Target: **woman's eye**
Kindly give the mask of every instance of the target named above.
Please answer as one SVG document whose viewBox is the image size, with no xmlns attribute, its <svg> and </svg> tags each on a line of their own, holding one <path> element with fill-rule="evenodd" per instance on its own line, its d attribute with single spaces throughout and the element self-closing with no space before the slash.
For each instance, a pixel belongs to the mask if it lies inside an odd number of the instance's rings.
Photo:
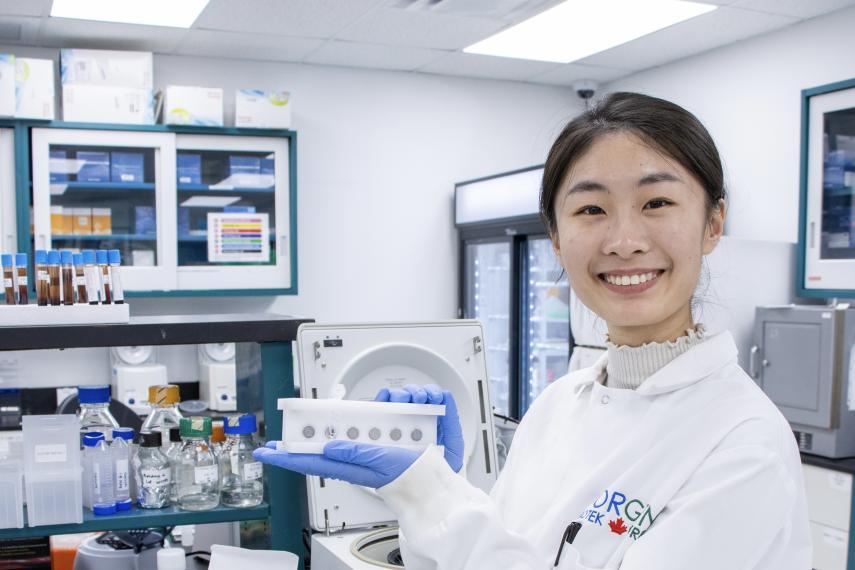
<svg viewBox="0 0 855 570">
<path fill-rule="evenodd" d="M 578 214 L 585 215 L 597 215 L 605 213 L 600 207 L 596 206 L 585 206 L 577 211 L 577 216 Z"/>
<path fill-rule="evenodd" d="M 667 200 L 663 199 L 656 199 L 648 201 L 645 205 L 645 209 L 659 209 L 672 203 Z"/>
</svg>

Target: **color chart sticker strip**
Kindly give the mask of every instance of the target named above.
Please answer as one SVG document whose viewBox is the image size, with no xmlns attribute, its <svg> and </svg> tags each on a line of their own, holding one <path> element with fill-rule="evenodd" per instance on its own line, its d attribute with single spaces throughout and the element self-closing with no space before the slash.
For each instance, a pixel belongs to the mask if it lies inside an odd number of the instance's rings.
<svg viewBox="0 0 855 570">
<path fill-rule="evenodd" d="M 221 263 L 236 262 L 258 262 L 265 263 L 269 261 L 270 253 L 269 228 L 269 215 L 265 213 L 221 213 L 209 212 L 208 217 L 208 261 Z"/>
</svg>

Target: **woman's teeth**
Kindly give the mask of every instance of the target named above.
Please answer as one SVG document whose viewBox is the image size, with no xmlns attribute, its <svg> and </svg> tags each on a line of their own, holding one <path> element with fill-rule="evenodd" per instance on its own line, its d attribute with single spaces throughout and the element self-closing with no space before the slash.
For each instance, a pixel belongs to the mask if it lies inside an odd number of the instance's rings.
<svg viewBox="0 0 855 570">
<path fill-rule="evenodd" d="M 637 285 L 654 279 L 658 276 L 659 272 L 648 272 L 648 273 L 629 275 L 614 275 L 604 274 L 604 278 L 609 284 L 622 286 Z"/>
</svg>

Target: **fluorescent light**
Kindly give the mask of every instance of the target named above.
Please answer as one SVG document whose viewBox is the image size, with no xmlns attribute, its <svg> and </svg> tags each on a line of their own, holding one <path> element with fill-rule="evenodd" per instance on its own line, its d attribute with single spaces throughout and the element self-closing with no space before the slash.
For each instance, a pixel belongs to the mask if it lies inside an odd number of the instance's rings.
<svg viewBox="0 0 855 570">
<path fill-rule="evenodd" d="M 123 23 L 170 27 L 189 28 L 207 5 L 209 0 L 53 0 L 50 16 L 57 17 Z"/>
<path fill-rule="evenodd" d="M 569 63 L 640 37 L 666 27 L 714 10 L 718 6 L 679 0 L 567 0 L 561 4 L 462 50 L 469 53 L 562 63 Z"/>
</svg>

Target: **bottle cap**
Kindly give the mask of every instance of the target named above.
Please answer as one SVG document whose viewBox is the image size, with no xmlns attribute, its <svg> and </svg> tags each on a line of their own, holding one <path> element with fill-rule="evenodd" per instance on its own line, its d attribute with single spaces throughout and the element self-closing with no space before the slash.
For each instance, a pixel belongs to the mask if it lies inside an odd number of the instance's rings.
<svg viewBox="0 0 855 570">
<path fill-rule="evenodd" d="M 110 515 L 117 513 L 117 507 L 115 502 L 112 503 L 105 505 L 93 505 L 92 510 L 94 514 L 99 516 Z"/>
<path fill-rule="evenodd" d="M 169 442 L 181 442 L 180 428 L 176 427 L 169 428 Z"/>
<path fill-rule="evenodd" d="M 157 551 L 156 560 L 158 570 L 186 570 L 186 554 L 184 548 L 162 548 Z"/>
<path fill-rule="evenodd" d="M 48 264 L 60 264 L 60 255 L 58 251 L 54 250 L 49 250 L 47 256 Z"/>
<path fill-rule="evenodd" d="M 112 431 L 112 436 L 114 440 L 119 438 L 123 439 L 127 441 L 133 441 L 135 433 L 134 429 L 129 427 L 122 427 L 118 428 L 114 428 Z"/>
<path fill-rule="evenodd" d="M 257 429 L 255 414 L 245 414 L 238 416 L 231 416 L 226 418 L 224 426 L 225 433 L 231 435 L 247 435 L 255 433 Z"/>
<path fill-rule="evenodd" d="M 35 255 L 35 263 L 40 264 L 46 264 L 47 262 L 47 252 L 44 250 L 36 250 Z"/>
<path fill-rule="evenodd" d="M 104 433 L 97 431 L 91 431 L 84 434 L 83 439 L 83 445 L 86 447 L 93 447 L 97 445 L 99 441 L 105 441 Z"/>
<path fill-rule="evenodd" d="M 11 267 L 13 264 L 13 258 L 12 254 L 3 254 L 1 255 L 0 256 L 0 264 L 1 262 L 3 267 Z"/>
<path fill-rule="evenodd" d="M 133 503 L 132 499 L 129 498 L 122 501 L 116 501 L 116 507 L 118 511 L 125 511 L 131 509 Z"/>
<path fill-rule="evenodd" d="M 121 264 L 121 256 L 120 251 L 116 249 L 108 250 L 108 259 L 110 264 Z"/>
<path fill-rule="evenodd" d="M 75 266 L 84 264 L 83 258 L 83 254 L 81 253 L 73 253 L 72 256 L 72 261 Z"/>
<path fill-rule="evenodd" d="M 107 250 L 97 250 L 96 253 L 96 259 L 98 264 L 107 264 L 108 262 L 108 257 Z"/>
<path fill-rule="evenodd" d="M 212 432 L 212 421 L 210 417 L 203 417 L 195 416 L 190 418 L 182 418 L 180 422 L 180 433 L 182 438 L 191 437 L 209 437 Z"/>
<path fill-rule="evenodd" d="M 26 267 L 28 263 L 27 256 L 27 254 L 23 253 L 17 253 L 15 256 L 15 262 L 16 266 L 21 267 Z"/>
<path fill-rule="evenodd" d="M 212 422 L 211 439 L 211 443 L 220 443 L 225 441 L 224 422 L 225 421 L 219 420 L 215 422 Z"/>
<path fill-rule="evenodd" d="M 97 385 L 95 386 L 82 386 L 78 387 L 78 399 L 80 404 L 96 404 L 109 403 L 110 397 L 110 385 Z"/>
<path fill-rule="evenodd" d="M 71 264 L 72 262 L 72 252 L 69 250 L 63 250 L 60 252 L 61 262 L 63 264 Z"/>
<path fill-rule="evenodd" d="M 174 405 L 180 401 L 180 393 L 178 385 L 169 384 L 167 385 L 155 385 L 149 387 L 148 398 L 150 404 L 161 406 Z"/>
<path fill-rule="evenodd" d="M 96 254 L 94 250 L 85 250 L 82 252 L 83 260 L 84 264 L 95 264 L 96 260 Z"/>
<path fill-rule="evenodd" d="M 160 447 L 162 443 L 162 439 L 161 432 L 157 431 L 144 431 L 140 433 L 140 443 L 141 447 Z"/>
</svg>

